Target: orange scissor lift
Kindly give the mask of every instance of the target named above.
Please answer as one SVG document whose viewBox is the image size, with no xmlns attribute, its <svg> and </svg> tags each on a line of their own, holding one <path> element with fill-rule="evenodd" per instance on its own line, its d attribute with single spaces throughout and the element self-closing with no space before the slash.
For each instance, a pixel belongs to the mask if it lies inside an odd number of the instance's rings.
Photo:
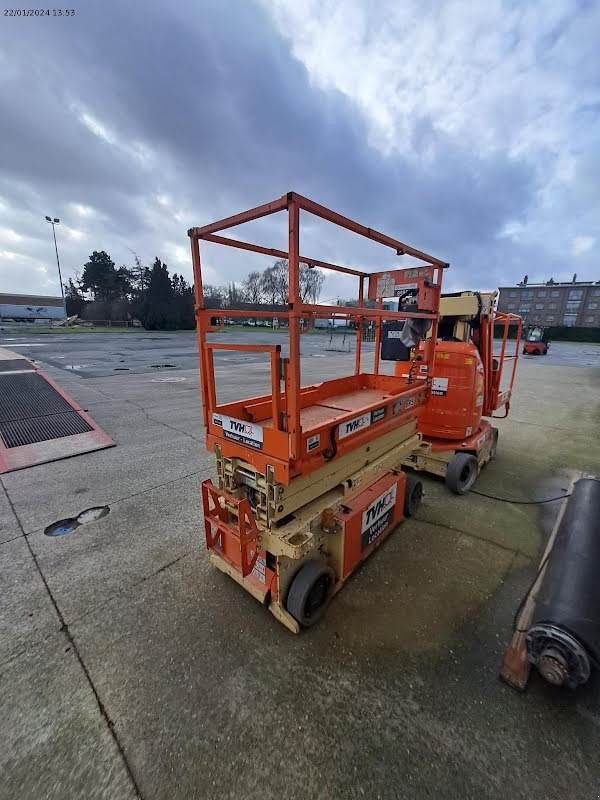
<svg viewBox="0 0 600 800">
<path fill-rule="evenodd" d="M 401 320 L 419 320 L 427 341 L 436 342 L 442 275 L 447 263 L 349 219 L 293 192 L 275 201 L 190 231 L 196 298 L 197 331 L 207 448 L 216 455 L 216 481 L 206 480 L 201 486 L 206 542 L 212 562 L 264 604 L 293 633 L 313 624 L 321 617 L 330 598 L 357 567 L 421 501 L 422 483 L 401 470 L 401 464 L 418 445 L 417 416 L 429 399 L 434 347 L 424 347 L 417 368 L 402 377 L 380 373 L 381 325 Z M 208 342 L 212 311 L 204 307 L 200 249 L 201 240 L 288 260 L 288 310 L 276 314 L 288 323 L 288 353 L 284 358 L 280 345 Z M 300 255 L 300 213 L 315 216 L 392 249 L 394 255 L 409 255 L 421 262 L 422 266 L 369 273 Z M 307 321 L 335 316 L 357 323 L 354 374 L 309 385 L 301 385 L 300 334 Z M 217 403 L 214 351 L 265 353 L 270 363 L 270 394 Z M 302 301 L 299 285 L 300 263 L 353 276 L 358 279 L 358 306 L 352 307 L 314 305 Z M 287 252 L 217 235 L 220 231 L 280 212 L 287 213 L 289 247 Z M 361 349 L 363 328 L 373 322 L 376 334 L 373 372 L 364 371 Z M 383 309 L 383 297 L 398 295 L 407 286 L 417 300 L 411 311 L 390 311 Z M 227 309 L 229 318 L 249 317 L 249 310 Z M 255 309 L 251 317 L 272 318 L 274 312 Z"/>
</svg>

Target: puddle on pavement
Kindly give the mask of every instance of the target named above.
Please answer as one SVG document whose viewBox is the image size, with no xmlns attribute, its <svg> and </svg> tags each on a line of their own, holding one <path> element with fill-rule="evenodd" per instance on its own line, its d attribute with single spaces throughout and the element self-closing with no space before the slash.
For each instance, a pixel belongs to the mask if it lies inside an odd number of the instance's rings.
<svg viewBox="0 0 600 800">
<path fill-rule="evenodd" d="M 47 526 L 44 530 L 45 535 L 51 537 L 60 537 L 68 535 L 75 531 L 79 527 L 88 523 L 96 521 L 108 515 L 110 511 L 109 506 L 100 506 L 96 507 L 91 507 L 81 512 L 75 517 L 59 520 Z"/>
<path fill-rule="evenodd" d="M 77 517 L 77 521 L 80 525 L 95 521 L 108 515 L 110 510 L 109 506 L 98 506 L 89 508 L 81 512 Z"/>
<path fill-rule="evenodd" d="M 71 533 L 79 527 L 80 525 L 76 518 L 67 518 L 53 523 L 44 529 L 44 535 L 51 537 L 59 537 L 67 535 Z"/>
</svg>

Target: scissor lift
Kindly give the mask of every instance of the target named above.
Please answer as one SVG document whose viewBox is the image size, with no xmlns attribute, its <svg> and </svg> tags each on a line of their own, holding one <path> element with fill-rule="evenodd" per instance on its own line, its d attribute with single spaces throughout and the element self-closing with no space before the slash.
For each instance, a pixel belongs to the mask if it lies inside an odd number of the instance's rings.
<svg viewBox="0 0 600 800">
<path fill-rule="evenodd" d="M 422 320 L 429 339 L 436 340 L 442 275 L 447 263 L 353 221 L 293 192 L 275 201 L 203 227 L 190 229 L 196 300 L 196 318 L 207 448 L 216 455 L 216 481 L 203 481 L 202 494 L 206 542 L 213 564 L 236 580 L 294 633 L 320 619 L 330 598 L 352 572 L 420 502 L 421 482 L 403 472 L 400 464 L 419 444 L 415 415 L 429 397 L 434 348 L 429 348 L 406 377 L 380 373 L 381 324 L 406 320 Z M 204 307 L 200 247 L 201 240 L 288 260 L 288 308 L 276 314 L 288 323 L 288 355 L 284 358 L 279 344 L 207 342 L 213 311 Z M 424 265 L 369 274 L 299 254 L 300 213 L 308 213 L 389 248 L 396 255 L 410 255 Z M 353 374 L 311 385 L 301 385 L 300 336 L 307 323 L 332 316 L 356 323 L 356 350 Z M 266 395 L 218 403 L 213 356 L 216 351 L 263 353 L 269 358 L 271 392 Z M 354 308 L 303 303 L 299 288 L 300 263 L 353 276 L 358 280 L 358 304 Z M 279 212 L 287 213 L 289 251 L 277 250 L 218 235 L 223 230 Z M 362 331 L 372 321 L 376 329 L 374 372 L 363 371 Z M 390 311 L 383 309 L 383 298 L 403 294 L 406 288 L 413 294 L 410 310 Z M 273 318 L 273 310 L 227 309 L 228 318 Z"/>
</svg>

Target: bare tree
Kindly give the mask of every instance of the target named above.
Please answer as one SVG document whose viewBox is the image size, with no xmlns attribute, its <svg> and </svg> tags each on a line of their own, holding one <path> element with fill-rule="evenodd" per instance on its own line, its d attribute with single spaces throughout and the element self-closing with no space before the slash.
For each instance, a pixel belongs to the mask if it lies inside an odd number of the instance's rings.
<svg viewBox="0 0 600 800">
<path fill-rule="evenodd" d="M 311 301 L 314 305 L 318 301 L 324 281 L 324 275 L 322 271 L 315 268 L 310 267 L 306 264 L 301 264 L 299 277 L 300 291 L 302 302 Z"/>
<path fill-rule="evenodd" d="M 261 273 L 257 271 L 251 272 L 243 283 L 244 298 L 246 302 L 254 304 L 260 304 L 263 300 L 264 294 L 263 283 Z"/>
<path fill-rule="evenodd" d="M 262 294 L 273 304 L 278 303 L 286 305 L 288 301 L 288 260 L 280 260 L 264 271 L 261 277 Z M 301 301 L 316 303 L 320 295 L 324 280 L 323 272 L 304 263 L 300 263 L 299 289 Z"/>
<path fill-rule="evenodd" d="M 226 301 L 227 299 L 227 304 L 230 308 L 234 308 L 240 305 L 244 300 L 244 296 L 243 292 L 238 285 L 234 282 L 230 282 L 228 285 L 226 290 L 227 294 Z"/>
<path fill-rule="evenodd" d="M 206 308 L 219 308 L 223 305 L 225 297 L 225 293 L 222 287 L 207 284 L 203 284 L 203 291 Z"/>
<path fill-rule="evenodd" d="M 287 260 L 281 260 L 276 262 L 270 267 L 264 270 L 261 277 L 261 284 L 263 293 L 271 305 L 280 304 L 286 305 L 288 301 L 288 264 Z"/>
</svg>

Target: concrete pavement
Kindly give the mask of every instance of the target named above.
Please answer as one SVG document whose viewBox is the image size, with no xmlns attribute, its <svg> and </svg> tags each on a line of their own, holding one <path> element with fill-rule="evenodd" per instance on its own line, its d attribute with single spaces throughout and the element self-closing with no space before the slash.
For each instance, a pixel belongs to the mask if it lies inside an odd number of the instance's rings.
<svg viewBox="0 0 600 800">
<path fill-rule="evenodd" d="M 117 442 L 116 448 L 4 475 L 0 497 L 0 686 L 2 729 L 0 798 L 242 798 L 584 798 L 596 796 L 600 782 L 600 698 L 597 678 L 577 693 L 553 691 L 534 674 L 528 692 L 520 696 L 497 681 L 499 659 L 510 634 L 512 615 L 528 585 L 558 505 L 513 505 L 474 495 L 454 498 L 439 481 L 427 480 L 425 501 L 416 519 L 406 522 L 335 598 L 320 626 L 295 638 L 285 631 L 258 603 L 210 565 L 203 550 L 198 485 L 213 466 L 203 447 L 196 371 L 192 368 L 138 369 L 96 376 L 50 366 L 49 371 Z M 498 457 L 481 475 L 476 488 L 508 498 L 537 499 L 562 493 L 573 470 L 600 473 L 600 368 L 570 365 L 577 355 L 572 348 L 563 361 L 522 360 L 511 417 L 501 422 Z M 217 372 L 224 399 L 260 391 L 264 378 L 260 362 L 219 365 Z M 109 505 L 109 515 L 59 539 L 44 536 L 44 526 L 94 505 Z M 318 348 L 307 353 L 303 366 L 308 382 L 345 369 L 344 354 L 328 357 Z M 154 358 L 139 334 L 107 334 L 116 353 L 128 346 L 139 354 L 139 365 Z M 49 342 L 35 355 L 47 366 L 66 352 Z M 103 349 L 93 333 L 77 347 Z M 27 354 L 15 341 L 5 345 Z"/>
</svg>

